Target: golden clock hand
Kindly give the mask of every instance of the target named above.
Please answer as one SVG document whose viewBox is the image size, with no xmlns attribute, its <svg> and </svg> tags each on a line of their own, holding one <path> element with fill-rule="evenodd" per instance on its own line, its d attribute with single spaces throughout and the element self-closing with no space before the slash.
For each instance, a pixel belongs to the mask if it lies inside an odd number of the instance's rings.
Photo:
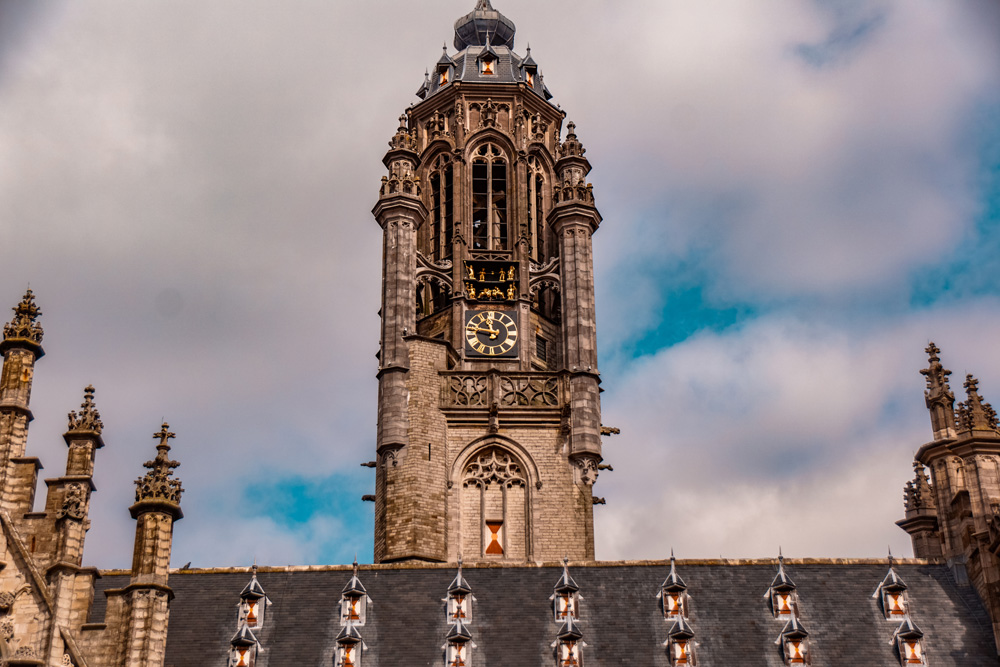
<svg viewBox="0 0 1000 667">
<path fill-rule="evenodd" d="M 479 327 L 474 330 L 477 332 L 482 332 L 489 333 L 491 340 L 495 339 L 499 333 L 499 331 L 492 329 L 487 329 Z"/>
</svg>

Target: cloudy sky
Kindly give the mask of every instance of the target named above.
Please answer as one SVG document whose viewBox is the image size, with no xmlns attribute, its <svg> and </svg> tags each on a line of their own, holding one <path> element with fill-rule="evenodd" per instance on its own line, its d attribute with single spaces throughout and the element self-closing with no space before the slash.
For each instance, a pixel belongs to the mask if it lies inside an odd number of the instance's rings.
<svg viewBox="0 0 1000 667">
<path fill-rule="evenodd" d="M 604 449 L 615 472 L 602 474 L 596 490 L 608 503 L 596 508 L 598 558 L 714 557 L 791 556 L 876 556 L 911 553 L 907 536 L 895 526 L 913 451 L 931 436 L 922 394 L 923 347 L 934 339 L 959 386 L 966 371 L 978 374 L 986 398 L 1000 399 L 1000 11 L 993 0 L 615 0 L 496 0 L 495 5 L 518 24 L 516 51 L 530 44 L 549 86 L 586 143 L 603 224 L 594 241 L 605 423 L 623 429 Z M 63 472 L 65 415 L 93 382 L 105 425 L 86 561 L 103 567 L 129 566 L 134 525 L 126 512 L 161 419 L 169 420 L 186 490 L 174 546 L 175 565 L 310 564 L 372 559 L 372 473 L 361 466 L 374 449 L 380 258 L 380 232 L 372 217 L 388 137 L 470 0 L 346 2 L 341 0 L 150 0 L 146 2 L 0 0 L 0 305 L 13 306 L 30 283 L 43 310 L 46 356 L 36 369 L 29 453 L 42 457 L 48 477 Z"/>
</svg>

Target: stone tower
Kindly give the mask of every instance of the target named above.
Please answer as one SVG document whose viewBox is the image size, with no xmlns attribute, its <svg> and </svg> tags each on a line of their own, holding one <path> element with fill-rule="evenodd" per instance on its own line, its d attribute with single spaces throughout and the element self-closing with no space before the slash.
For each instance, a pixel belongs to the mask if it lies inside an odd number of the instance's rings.
<svg viewBox="0 0 1000 667">
<path fill-rule="evenodd" d="M 375 561 L 488 561 L 511 562 L 594 558 L 592 488 L 602 461 L 599 376 L 597 362 L 591 237 L 601 221 L 587 177 L 591 167 L 571 122 L 560 141 L 564 113 L 549 101 L 551 96 L 530 50 L 522 57 L 514 52 L 515 25 L 484 0 L 479 0 L 474 10 L 456 21 L 453 56 L 446 49 L 417 92 L 420 101 L 408 108 L 384 158 L 387 170 L 373 214 L 384 232 L 376 476 Z"/>
<path fill-rule="evenodd" d="M 929 356 L 929 367 L 921 371 L 927 382 L 925 397 L 931 420 L 933 439 L 919 448 L 914 460 L 915 478 L 907 483 L 904 494 L 905 518 L 896 523 L 911 535 L 915 557 L 922 558 L 945 558 L 959 582 L 973 585 L 990 613 L 995 637 L 1000 645 L 1000 436 L 996 412 L 979 394 L 978 381 L 970 374 L 963 383 L 968 398 L 957 405 L 947 379 L 952 373 L 942 365 L 937 346 L 931 343 L 926 350 Z"/>
</svg>

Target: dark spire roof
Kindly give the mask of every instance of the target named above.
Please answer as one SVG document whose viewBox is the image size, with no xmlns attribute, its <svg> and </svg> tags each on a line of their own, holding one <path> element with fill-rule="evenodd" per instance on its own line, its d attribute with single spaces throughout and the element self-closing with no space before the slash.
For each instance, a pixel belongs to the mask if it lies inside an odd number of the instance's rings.
<svg viewBox="0 0 1000 667">
<path fill-rule="evenodd" d="M 356 597 L 364 595 L 367 593 L 358 576 L 358 563 L 356 557 L 353 566 L 353 574 L 347 585 L 343 589 L 342 594 L 346 596 L 352 596 Z"/>
<path fill-rule="evenodd" d="M 470 632 L 465 624 L 459 619 L 451 628 L 447 635 L 446 640 L 451 643 L 464 643 L 470 641 L 472 637 Z"/>
<path fill-rule="evenodd" d="M 256 600 L 266 597 L 265 593 L 256 576 L 257 568 L 255 564 L 252 569 L 252 577 L 250 581 L 243 590 L 240 595 L 240 599 L 252 599 Z"/>
<path fill-rule="evenodd" d="M 456 21 L 454 44 L 455 48 L 460 51 L 470 46 L 485 46 L 488 35 L 495 45 L 501 45 L 512 49 L 514 44 L 515 26 L 512 21 L 493 8 L 489 0 L 478 0 L 474 10 Z"/>
<path fill-rule="evenodd" d="M 564 561 L 563 571 L 562 575 L 555 585 L 554 590 L 558 593 L 576 592 L 580 590 L 580 588 L 570 575 L 568 568 L 568 557 Z"/>
<path fill-rule="evenodd" d="M 809 634 L 799 620 L 794 616 L 789 620 L 787 621 L 781 632 L 780 637 L 782 639 L 804 639 Z"/>
<path fill-rule="evenodd" d="M 442 65 L 449 66 L 454 65 L 454 60 L 448 55 L 447 50 L 447 45 L 443 45 L 443 49 L 442 54 L 436 64 L 440 66 Z"/>
<path fill-rule="evenodd" d="M 258 644 L 258 640 L 245 622 L 244 622 L 231 640 L 231 646 L 238 647 L 252 646 Z"/>
<path fill-rule="evenodd" d="M 778 563 L 778 571 L 771 584 L 770 589 L 780 591 L 788 591 L 793 590 L 797 587 L 784 570 L 783 561 L 783 556 L 779 554 Z"/>
<path fill-rule="evenodd" d="M 872 596 L 874 598 L 878 596 L 882 590 L 893 591 L 902 591 L 907 589 L 906 585 L 895 570 L 894 565 L 894 560 L 890 550 L 888 554 L 888 558 L 889 570 L 885 577 L 876 589 Z"/>
<path fill-rule="evenodd" d="M 353 623 L 348 622 L 342 629 L 338 635 L 336 640 L 338 644 L 356 644 L 362 642 L 362 637 L 356 628 Z"/>
<path fill-rule="evenodd" d="M 526 54 L 525 58 L 521 63 L 523 67 L 528 68 L 537 68 L 537 64 L 531 55 L 531 49 L 529 44 L 526 50 Z"/>
<path fill-rule="evenodd" d="M 467 595 L 471 593 L 471 588 L 468 583 L 464 578 L 462 572 L 462 560 L 459 558 L 458 567 L 458 571 L 456 577 L 449 586 L 448 591 L 448 595 Z"/>
<path fill-rule="evenodd" d="M 583 634 L 578 622 L 571 616 L 568 616 L 566 620 L 559 629 L 557 636 L 558 640 L 578 640 L 582 638 Z"/>
<path fill-rule="evenodd" d="M 694 632 L 693 630 L 683 617 L 678 617 L 668 632 L 668 636 L 672 639 L 679 639 L 686 640 L 694 637 Z"/>
<path fill-rule="evenodd" d="M 482 60 L 487 59 L 487 57 L 491 58 L 494 60 L 498 60 L 498 56 L 496 52 L 493 48 L 491 44 L 489 35 L 487 35 L 485 44 L 483 48 L 480 52 L 478 57 Z"/>
<path fill-rule="evenodd" d="M 671 592 L 683 591 L 688 588 L 682 578 L 676 573 L 675 560 L 673 552 L 671 552 L 670 566 L 670 570 L 667 577 L 661 586 L 662 589 Z"/>
<path fill-rule="evenodd" d="M 912 621 L 908 615 L 901 623 L 894 633 L 894 638 L 897 637 L 904 639 L 919 639 L 923 637 L 923 633 Z"/>
</svg>

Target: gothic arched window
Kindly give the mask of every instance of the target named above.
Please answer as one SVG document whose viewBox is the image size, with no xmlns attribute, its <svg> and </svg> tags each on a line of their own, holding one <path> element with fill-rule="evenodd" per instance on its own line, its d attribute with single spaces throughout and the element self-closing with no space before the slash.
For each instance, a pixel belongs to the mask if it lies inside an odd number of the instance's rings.
<svg viewBox="0 0 1000 667">
<path fill-rule="evenodd" d="M 536 156 L 530 156 L 528 160 L 528 192 L 527 196 L 528 214 L 528 229 L 531 258 L 539 262 L 543 261 L 545 256 L 545 212 L 543 204 L 544 171 L 542 163 Z"/>
<path fill-rule="evenodd" d="M 499 447 L 491 447 L 477 453 L 466 465 L 463 474 L 462 503 L 462 519 L 463 551 L 471 557 L 479 557 L 524 560 L 527 556 L 527 484 L 523 466 L 509 450 Z"/>
<path fill-rule="evenodd" d="M 450 258 L 452 253 L 452 243 L 454 228 L 454 206 L 453 167 L 447 155 L 442 155 L 437 159 L 430 177 L 430 210 L 429 255 L 433 261 Z"/>
<path fill-rule="evenodd" d="M 507 181 L 507 162 L 501 150 L 494 144 L 487 143 L 476 149 L 472 162 L 472 180 L 473 202 L 472 220 L 473 226 L 473 250 L 504 250 L 508 248 Z"/>
</svg>

